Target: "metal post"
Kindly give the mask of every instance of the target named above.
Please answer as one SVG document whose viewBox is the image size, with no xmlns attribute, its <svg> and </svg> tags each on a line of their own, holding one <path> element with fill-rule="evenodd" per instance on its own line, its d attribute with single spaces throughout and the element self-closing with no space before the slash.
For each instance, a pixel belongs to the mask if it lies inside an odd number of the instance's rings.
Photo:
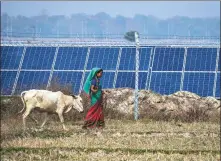
<svg viewBox="0 0 221 161">
<path fill-rule="evenodd" d="M 135 77 L 135 97 L 134 110 L 134 114 L 135 120 L 138 120 L 138 97 L 139 97 L 138 93 L 138 89 L 139 75 L 138 71 L 139 69 L 139 40 L 137 32 L 135 32 L 135 36 L 136 48 L 136 62 Z"/>
<path fill-rule="evenodd" d="M 115 74 L 114 78 L 113 87 L 114 89 L 116 86 L 116 84 L 118 72 L 120 63 L 121 56 L 122 50 L 122 48 L 120 48 L 117 62 Z"/>
<path fill-rule="evenodd" d="M 152 74 L 152 70 L 155 57 L 156 46 L 155 48 L 154 46 L 154 50 L 152 58 L 151 66 L 149 72 L 150 72 L 149 76 L 150 74 L 150 78 L 147 79 L 149 79 L 148 82 L 148 90 L 150 90 L 150 86 Z"/>
<path fill-rule="evenodd" d="M 183 84 L 184 78 L 185 74 L 184 76 L 185 72 L 186 61 L 187 53 L 187 47 L 185 47 L 184 58 L 182 70 L 181 82 L 180 87 L 180 91 L 184 90 L 183 89 Z"/>
<path fill-rule="evenodd" d="M 26 45 L 23 50 L 23 52 L 19 65 L 18 71 L 16 75 L 15 81 L 13 87 L 11 95 L 14 95 L 18 80 L 22 66 L 26 51 Z"/>
<path fill-rule="evenodd" d="M 55 54 L 52 65 L 51 71 L 49 77 L 49 78 L 46 89 L 48 89 L 51 84 L 52 77 L 53 75 L 54 67 L 56 62 L 57 56 L 59 49 L 59 47 L 57 47 L 55 53 Z"/>
<path fill-rule="evenodd" d="M 80 94 L 83 88 L 84 78 L 85 78 L 86 70 L 88 62 L 90 51 L 91 48 L 89 46 L 87 53 L 86 60 L 84 66 L 84 70 L 82 76 L 82 77 L 80 85 L 79 94 Z"/>
<path fill-rule="evenodd" d="M 220 60 L 219 54 L 220 48 L 217 48 L 217 53 L 216 62 L 215 75 L 214 81 L 213 92 L 213 97 L 215 97 L 216 92 L 216 88 L 217 76 L 218 68 L 219 58 Z"/>
<path fill-rule="evenodd" d="M 150 66 L 152 59 L 153 52 L 153 48 L 151 48 L 151 52 L 149 61 L 148 70 L 146 81 L 145 88 L 146 91 L 147 89 L 149 76 L 150 74 Z"/>
</svg>

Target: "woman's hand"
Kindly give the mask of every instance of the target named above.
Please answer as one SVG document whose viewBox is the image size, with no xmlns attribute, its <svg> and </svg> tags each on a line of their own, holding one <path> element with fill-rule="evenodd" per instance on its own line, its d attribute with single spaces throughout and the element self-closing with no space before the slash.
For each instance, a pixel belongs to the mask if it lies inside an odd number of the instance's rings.
<svg viewBox="0 0 221 161">
<path fill-rule="evenodd" d="M 92 85 L 91 87 L 91 91 L 94 93 L 95 93 L 99 90 L 98 89 L 96 86 Z"/>
</svg>

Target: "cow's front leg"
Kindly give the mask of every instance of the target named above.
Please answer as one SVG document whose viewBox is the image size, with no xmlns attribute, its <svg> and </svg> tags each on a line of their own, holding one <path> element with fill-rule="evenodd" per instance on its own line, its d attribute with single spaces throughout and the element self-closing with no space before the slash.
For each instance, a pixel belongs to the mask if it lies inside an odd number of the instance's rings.
<svg viewBox="0 0 221 161">
<path fill-rule="evenodd" d="M 68 131 L 68 129 L 66 128 L 64 123 L 63 112 L 59 111 L 60 112 L 57 112 L 60 120 L 62 124 L 64 130 Z"/>
<path fill-rule="evenodd" d="M 39 127 L 43 128 L 43 127 L 47 121 L 48 119 L 48 113 L 46 112 L 44 114 L 45 116 L 44 120 L 41 126 Z"/>
</svg>

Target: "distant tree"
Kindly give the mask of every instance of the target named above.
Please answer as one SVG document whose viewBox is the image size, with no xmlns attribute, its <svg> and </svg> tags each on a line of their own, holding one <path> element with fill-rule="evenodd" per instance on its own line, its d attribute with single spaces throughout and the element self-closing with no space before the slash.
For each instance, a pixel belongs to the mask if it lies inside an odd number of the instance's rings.
<svg viewBox="0 0 221 161">
<path fill-rule="evenodd" d="M 18 37 L 21 36 L 33 36 L 33 28 L 30 26 L 36 26 L 36 32 L 41 34 L 42 37 L 46 37 L 56 35 L 59 28 L 59 34 L 66 36 L 77 34 L 92 34 L 96 35 L 109 34 L 123 34 L 128 31 L 123 37 L 129 41 L 134 41 L 134 31 L 139 31 L 139 33 L 143 35 L 148 33 L 148 37 L 155 36 L 171 35 L 184 36 L 213 36 L 220 37 L 220 17 L 208 18 L 192 18 L 181 16 L 177 16 L 162 20 L 154 16 L 135 15 L 134 18 L 120 16 L 112 17 L 104 12 L 99 13 L 94 15 L 88 15 L 80 13 L 78 14 L 72 14 L 70 18 L 63 15 L 50 15 L 46 9 L 42 9 L 36 16 L 26 16 L 22 15 L 14 16 L 9 16 L 7 12 L 1 13 L 1 32 L 3 33 L 10 32 L 13 28 L 13 35 Z"/>
</svg>

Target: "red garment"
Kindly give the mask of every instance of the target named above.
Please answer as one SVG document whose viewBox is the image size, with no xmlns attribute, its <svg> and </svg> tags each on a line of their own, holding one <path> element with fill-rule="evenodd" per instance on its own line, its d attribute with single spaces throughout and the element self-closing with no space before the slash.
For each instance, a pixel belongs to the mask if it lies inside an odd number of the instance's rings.
<svg viewBox="0 0 221 161">
<path fill-rule="evenodd" d="M 91 128 L 95 128 L 96 127 L 100 128 L 104 127 L 104 117 L 102 104 L 102 100 L 99 101 L 92 106 L 90 108 L 87 113 L 85 118 L 85 122 L 83 126 L 83 128 L 87 128 L 87 127 Z"/>
</svg>

